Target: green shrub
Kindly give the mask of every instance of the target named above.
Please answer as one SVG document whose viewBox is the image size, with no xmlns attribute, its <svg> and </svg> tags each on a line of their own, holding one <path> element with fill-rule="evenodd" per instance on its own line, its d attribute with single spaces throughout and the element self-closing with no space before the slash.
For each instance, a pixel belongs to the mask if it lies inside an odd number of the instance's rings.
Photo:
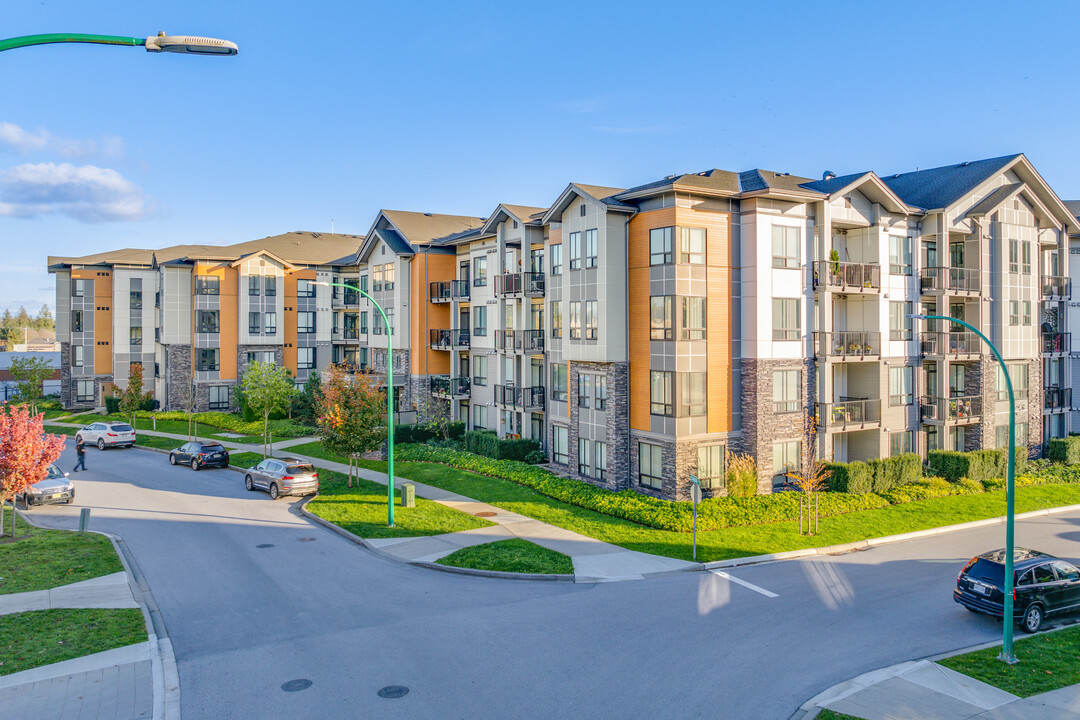
<svg viewBox="0 0 1080 720">
<path fill-rule="evenodd" d="M 436 431 L 426 426 L 412 425 L 395 425 L 394 432 L 395 443 L 420 443 L 435 439 L 437 435 Z"/>
<path fill-rule="evenodd" d="M 828 485 L 830 491 L 843 493 L 864 494 L 872 492 L 872 484 L 869 466 L 860 460 L 847 463 L 827 463 L 826 468 L 829 472 Z"/>
<path fill-rule="evenodd" d="M 194 414 L 194 419 L 200 424 L 243 435 L 261 435 L 263 431 L 263 423 L 261 419 L 254 422 L 245 422 L 236 415 L 220 412 L 203 412 Z M 302 437 L 312 434 L 312 429 L 286 419 L 270 420 L 268 425 L 271 433 L 275 438 L 289 437 Z M 146 418 L 155 417 L 159 420 L 187 421 L 188 417 L 187 413 L 179 411 L 158 412 L 144 411 L 137 411 L 134 415 L 138 418 Z"/>
<path fill-rule="evenodd" d="M 486 430 L 477 430 L 464 433 L 463 440 L 465 451 L 486 457 L 496 459 L 498 458 L 498 436 L 494 431 Z"/>
<path fill-rule="evenodd" d="M 540 451 L 540 446 L 538 441 L 531 439 L 501 439 L 492 431 L 486 430 L 472 431 L 464 433 L 464 446 L 466 451 L 496 460 L 510 460 L 528 462 L 527 458 L 532 458 L 538 461 L 546 460 Z"/>
<path fill-rule="evenodd" d="M 450 423 L 447 428 L 447 433 L 450 440 L 460 440 L 464 435 L 466 431 L 466 423 L 462 421 L 455 421 Z"/>
<path fill-rule="evenodd" d="M 116 414 L 120 412 L 120 398 L 116 396 L 106 396 L 104 399 L 105 408 L 107 413 L 112 414 Z"/>
<path fill-rule="evenodd" d="M 1080 436 L 1071 435 L 1066 438 L 1057 438 L 1049 440 L 1048 458 L 1052 461 L 1060 462 L 1071 465 L 1080 463 Z"/>
<path fill-rule="evenodd" d="M 828 482 L 830 491 L 862 494 L 874 492 L 881 493 L 896 487 L 914 482 L 922 476 L 921 460 L 918 455 L 909 453 L 881 459 L 875 458 L 866 462 L 832 463 L 826 464 L 830 474 Z"/>
<path fill-rule="evenodd" d="M 1003 477 L 1007 476 L 1008 454 L 1006 449 L 994 449 L 965 452 L 947 451 L 931 451 L 928 456 L 928 463 L 932 472 L 952 482 L 957 482 L 962 476 L 983 482 L 994 477 Z M 1021 472 L 1027 464 L 1027 447 L 1017 447 L 1015 457 L 1016 472 Z"/>
</svg>

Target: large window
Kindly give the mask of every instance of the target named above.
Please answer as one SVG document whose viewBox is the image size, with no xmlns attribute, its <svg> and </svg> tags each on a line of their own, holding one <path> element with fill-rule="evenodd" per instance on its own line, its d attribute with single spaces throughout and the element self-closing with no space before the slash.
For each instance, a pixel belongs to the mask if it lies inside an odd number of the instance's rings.
<svg viewBox="0 0 1080 720">
<path fill-rule="evenodd" d="M 1017 447 L 1026 446 L 1028 442 L 1028 424 L 1017 422 L 1015 428 L 1015 443 Z M 996 445 L 997 448 L 1004 448 L 1008 446 L 1009 442 L 1008 432 L 1009 428 L 1008 423 L 995 427 Z"/>
<path fill-rule="evenodd" d="M 473 376 L 473 384 L 479 386 L 486 386 L 488 375 L 488 356 L 472 356 Z"/>
<path fill-rule="evenodd" d="M 889 305 L 890 317 L 890 340 L 910 340 L 913 336 L 913 320 L 910 316 L 913 312 L 913 303 L 905 301 L 891 301 Z"/>
<path fill-rule="evenodd" d="M 249 312 L 249 334 L 261 334 L 261 317 L 259 312 Z"/>
<path fill-rule="evenodd" d="M 592 376 L 584 373 L 579 373 L 578 378 L 577 397 L 578 395 L 577 403 L 579 408 L 589 408 L 591 396 Z"/>
<path fill-rule="evenodd" d="M 681 336 L 683 340 L 702 340 L 706 338 L 706 297 L 682 297 L 682 327 Z"/>
<path fill-rule="evenodd" d="M 230 403 L 230 386 L 227 385 L 209 386 L 209 410 L 214 411 L 228 411 Z"/>
<path fill-rule="evenodd" d="M 93 402 L 95 398 L 94 380 L 90 379 L 81 379 L 76 381 L 76 402 Z"/>
<path fill-rule="evenodd" d="M 644 443 L 639 443 L 639 483 L 643 486 L 658 489 L 662 489 L 662 474 L 663 450 L 661 446 Z"/>
<path fill-rule="evenodd" d="M 595 409 L 600 410 L 606 410 L 607 394 L 607 389 L 606 376 L 598 375 L 595 379 Z"/>
<path fill-rule="evenodd" d="M 910 366 L 903 367 L 889 367 L 889 374 L 890 391 L 889 406 L 900 406 L 913 404 L 913 384 L 914 368 Z"/>
<path fill-rule="evenodd" d="M 264 314 L 264 326 L 265 334 L 271 335 L 276 334 L 277 330 L 276 319 L 276 312 L 268 312 Z"/>
<path fill-rule="evenodd" d="M 72 286 L 71 293 L 73 297 L 84 297 L 85 293 L 86 280 L 82 279 L 74 279 L 72 282 Z"/>
<path fill-rule="evenodd" d="M 551 336 L 554 338 L 562 338 L 562 328 L 561 305 L 560 301 L 551 301 Z"/>
<path fill-rule="evenodd" d="M 774 476 L 778 476 L 783 475 L 788 472 L 797 470 L 799 466 L 801 453 L 801 440 L 788 440 L 774 443 L 774 461 L 773 470 Z"/>
<path fill-rule="evenodd" d="M 569 264 L 571 270 L 580 269 L 581 265 L 581 253 L 580 232 L 570 232 L 568 236 L 568 244 Z"/>
<path fill-rule="evenodd" d="M 673 397 L 673 373 L 669 371 L 660 371 L 652 370 L 650 374 L 650 413 L 655 415 L 674 416 Z"/>
<path fill-rule="evenodd" d="M 368 311 L 362 311 L 359 315 L 358 334 L 368 334 Z M 343 317 L 349 318 L 351 314 L 347 314 Z"/>
<path fill-rule="evenodd" d="M 142 290 L 129 290 L 129 297 L 130 309 L 135 310 L 142 310 Z"/>
<path fill-rule="evenodd" d="M 219 311 L 215 310 L 208 311 L 206 310 L 198 310 L 196 323 L 197 327 L 197 332 L 204 333 L 219 333 Z"/>
<path fill-rule="evenodd" d="M 650 338 L 654 340 L 669 340 L 673 338 L 673 296 L 650 296 Z"/>
<path fill-rule="evenodd" d="M 890 433 L 890 456 L 896 456 L 901 454 L 914 453 L 914 431 L 902 431 Z"/>
<path fill-rule="evenodd" d="M 889 252 L 890 274 L 897 275 L 910 275 L 912 271 L 911 252 L 911 238 L 904 236 L 889 235 Z"/>
<path fill-rule="evenodd" d="M 703 228 L 680 228 L 681 244 L 680 262 L 691 264 L 700 264 L 704 265 L 706 261 L 706 230 Z"/>
<path fill-rule="evenodd" d="M 297 313 L 298 332 L 303 333 L 314 333 L 316 330 L 316 313 L 312 311 L 303 311 Z"/>
<path fill-rule="evenodd" d="M 721 489 L 726 486 L 725 455 L 725 445 L 702 446 L 698 448 L 698 461 L 696 475 L 700 481 L 702 488 L 712 490 Z"/>
<path fill-rule="evenodd" d="M 672 264 L 673 260 L 673 241 L 674 227 L 664 227 L 650 229 L 650 265 L 654 266 L 657 265 Z"/>
<path fill-rule="evenodd" d="M 598 339 L 598 302 L 594 300 L 585 302 L 585 339 L 590 340 L 594 340 Z"/>
<path fill-rule="evenodd" d="M 477 287 L 487 286 L 487 260 L 486 256 L 481 256 L 473 259 L 473 285 Z"/>
<path fill-rule="evenodd" d="M 487 427 L 487 407 L 479 404 L 473 404 L 473 429 L 482 429 Z"/>
<path fill-rule="evenodd" d="M 801 299 L 773 298 L 773 340 L 801 340 Z"/>
<path fill-rule="evenodd" d="M 803 409 L 802 390 L 802 372 L 797 369 L 773 371 L 773 389 L 774 413 L 794 413 L 799 412 Z"/>
<path fill-rule="evenodd" d="M 307 279 L 297 279 L 297 297 L 315 297 L 316 293 L 314 281 Z"/>
<path fill-rule="evenodd" d="M 1024 241 L 1021 246 L 1021 273 L 1026 274 L 1030 274 L 1031 272 L 1032 243 L 1029 241 Z"/>
<path fill-rule="evenodd" d="M 1010 363 L 1007 365 L 1015 396 L 1021 400 L 1027 393 L 1029 386 L 1029 366 L 1025 363 Z M 1000 401 L 1008 400 L 1008 386 L 1003 372 L 1000 365 L 995 365 L 996 369 L 997 383 L 997 399 Z"/>
<path fill-rule="evenodd" d="M 782 268 L 798 268 L 801 263 L 800 247 L 801 233 L 801 228 L 778 225 L 772 225 L 773 267 Z"/>
<path fill-rule="evenodd" d="M 591 447 L 592 443 L 589 439 L 583 438 L 579 438 L 578 445 L 578 474 L 585 477 L 593 477 L 593 472 L 591 458 Z"/>
<path fill-rule="evenodd" d="M 1021 321 L 1024 326 L 1030 326 L 1032 323 L 1032 302 L 1024 300 L 1026 301 L 1022 301 L 1022 316 Z"/>
<path fill-rule="evenodd" d="M 555 244 L 550 246 L 551 276 L 561 275 L 563 271 L 563 261 L 562 244 Z"/>
<path fill-rule="evenodd" d="M 80 345 L 72 345 L 72 367 L 84 367 L 84 346 Z"/>
<path fill-rule="evenodd" d="M 707 376 L 705 372 L 688 372 L 679 374 L 680 382 L 680 415 L 700 416 L 707 414 Z"/>
<path fill-rule="evenodd" d="M 142 326 L 137 327 L 131 327 L 129 331 L 130 346 L 141 346 L 143 342 Z"/>
<path fill-rule="evenodd" d="M 582 319 L 581 315 L 582 309 L 582 303 L 579 301 L 571 301 L 569 304 L 570 317 L 569 322 L 569 335 L 570 339 L 581 339 L 582 335 Z"/>
<path fill-rule="evenodd" d="M 551 364 L 551 399 L 554 401 L 566 402 L 568 390 L 567 364 Z"/>
<path fill-rule="evenodd" d="M 219 369 L 219 350 L 216 348 L 199 348 L 197 351 L 197 370 L 202 371 L 215 371 Z"/>
<path fill-rule="evenodd" d="M 383 287 L 383 265 L 372 265 L 372 272 L 373 292 L 380 292 Z"/>
<path fill-rule="evenodd" d="M 248 278 L 248 296 L 257 296 L 261 294 L 261 276 L 251 275 Z"/>
<path fill-rule="evenodd" d="M 72 317 L 71 328 L 72 332 L 83 332 L 83 310 L 74 310 L 72 313 Z"/>
<path fill-rule="evenodd" d="M 1019 272 L 1019 240 L 1011 239 L 1009 242 L 1009 273 L 1015 274 Z"/>
<path fill-rule="evenodd" d="M 308 369 L 314 369 L 316 365 L 316 348 L 312 347 L 301 347 L 297 349 L 297 367 L 299 370 Z"/>
<path fill-rule="evenodd" d="M 483 306 L 475 306 L 472 312 L 474 323 L 474 336 L 487 336 L 487 308 Z"/>
<path fill-rule="evenodd" d="M 1018 326 L 1020 323 L 1020 306 L 1019 301 L 1011 300 L 1009 303 L 1009 326 Z"/>
<path fill-rule="evenodd" d="M 276 296 L 277 280 L 276 276 L 265 276 L 265 296 Z"/>
<path fill-rule="evenodd" d="M 267 364 L 277 364 L 276 353 L 273 351 L 255 351 L 246 353 L 247 364 L 251 364 L 257 362 Z"/>
<path fill-rule="evenodd" d="M 552 444 L 553 462 L 565 465 L 569 463 L 568 432 L 568 428 L 556 425 L 552 429 Z"/>
<path fill-rule="evenodd" d="M 393 263 L 389 263 L 384 266 L 384 283 L 383 290 L 391 290 L 394 288 L 395 280 L 395 266 Z"/>
<path fill-rule="evenodd" d="M 218 277 L 212 276 L 197 276 L 195 280 L 196 294 L 201 295 L 220 295 L 220 281 Z"/>
<path fill-rule="evenodd" d="M 597 243 L 597 229 L 590 229 L 585 231 L 584 263 L 584 267 L 589 268 L 596 267 L 598 262 Z"/>
</svg>

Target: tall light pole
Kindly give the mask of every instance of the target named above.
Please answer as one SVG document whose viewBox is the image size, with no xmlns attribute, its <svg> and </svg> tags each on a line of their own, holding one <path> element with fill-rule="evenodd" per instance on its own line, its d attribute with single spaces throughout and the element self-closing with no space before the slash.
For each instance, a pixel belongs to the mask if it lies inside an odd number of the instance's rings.
<svg viewBox="0 0 1080 720">
<path fill-rule="evenodd" d="M 1008 370 L 998 349 L 986 336 L 975 327 L 960 319 L 945 316 L 920 314 L 906 316 L 913 319 L 949 321 L 968 328 L 982 339 L 994 354 L 1001 368 L 1007 385 L 1009 396 L 1009 426 L 1007 488 L 1005 579 L 1003 613 L 1003 649 L 998 658 L 1009 664 L 1015 664 L 1017 660 L 1013 647 L 1014 534 L 1015 451 L 1015 404 L 1013 387 Z"/>
<path fill-rule="evenodd" d="M 219 55 L 236 55 L 238 51 L 237 45 L 229 41 L 199 36 L 168 36 L 163 33 L 145 38 L 120 36 L 62 33 L 32 35 L 0 40 L 0 51 L 35 45 L 62 43 L 83 43 L 128 46 L 144 46 L 148 52 L 168 52 L 186 54 Z"/>
<path fill-rule="evenodd" d="M 392 329 L 381 305 L 367 292 L 349 284 L 324 281 L 318 281 L 311 284 L 327 287 L 341 287 L 355 292 L 367 298 L 378 311 L 386 327 L 387 347 L 387 397 L 388 469 L 388 527 L 394 527 L 394 414 L 393 407 L 394 399 Z"/>
</svg>

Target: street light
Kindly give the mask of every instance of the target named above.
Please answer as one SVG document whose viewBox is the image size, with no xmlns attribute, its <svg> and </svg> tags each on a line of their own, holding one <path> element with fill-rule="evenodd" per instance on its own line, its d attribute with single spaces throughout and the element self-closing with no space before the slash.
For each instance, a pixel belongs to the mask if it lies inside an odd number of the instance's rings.
<svg viewBox="0 0 1080 720">
<path fill-rule="evenodd" d="M 316 281 L 311 284 L 327 287 L 342 287 L 357 293 L 368 299 L 378 311 L 384 322 L 386 328 L 387 346 L 387 414 L 388 450 L 387 456 L 388 462 L 388 527 L 394 527 L 394 420 L 393 405 L 394 399 L 393 366 L 392 330 L 384 310 L 374 298 L 365 291 L 346 283 L 337 283 L 325 281 Z"/>
<path fill-rule="evenodd" d="M 0 40 L 0 51 L 29 46 L 58 43 L 84 43 L 129 46 L 144 46 L 148 52 L 166 52 L 186 54 L 217 55 L 227 56 L 238 54 L 237 44 L 225 40 L 196 36 L 168 36 L 162 31 L 156 36 L 151 36 L 146 38 L 118 36 L 60 33 L 32 35 Z"/>
<path fill-rule="evenodd" d="M 1013 387 L 1008 370 L 998 349 L 986 336 L 973 326 L 962 320 L 952 317 L 933 315 L 912 314 L 905 316 L 912 319 L 931 320 L 942 320 L 965 326 L 975 333 L 987 344 L 999 363 L 1007 385 L 1009 396 L 1009 427 L 1007 489 L 1005 580 L 1003 614 L 1003 649 L 998 658 L 1009 664 L 1018 662 L 1013 649 L 1013 601 L 1014 579 L 1013 575 L 1014 555 L 1014 499 L 1015 477 L 1015 404 Z"/>
</svg>

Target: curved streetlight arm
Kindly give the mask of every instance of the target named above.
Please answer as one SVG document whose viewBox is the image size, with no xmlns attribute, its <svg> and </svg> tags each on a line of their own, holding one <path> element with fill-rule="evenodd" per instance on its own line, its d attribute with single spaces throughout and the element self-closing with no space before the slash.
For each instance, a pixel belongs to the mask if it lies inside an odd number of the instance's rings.
<svg viewBox="0 0 1080 720">
<path fill-rule="evenodd" d="M 145 38 L 135 37 L 69 33 L 54 33 L 25 36 L 7 39 L 0 39 L 0 51 L 36 45 L 60 43 L 83 43 L 128 46 L 144 46 L 148 52 L 168 52 L 188 54 L 219 55 L 236 55 L 238 51 L 237 45 L 229 41 L 199 36 L 168 36 L 163 33 Z"/>
<path fill-rule="evenodd" d="M 143 46 L 146 42 L 145 38 L 118 36 L 60 33 L 25 36 L 0 40 L 0 51 L 35 45 L 58 43 L 84 43 L 131 46 Z"/>
<path fill-rule="evenodd" d="M 1003 611 L 1003 648 L 999 658 L 1009 664 L 1018 662 L 1013 649 L 1014 531 L 1015 456 L 1015 403 L 1013 386 L 1010 375 L 1001 354 L 993 343 L 979 330 L 965 321 L 951 317 L 935 315 L 907 315 L 910 319 L 941 320 L 952 322 L 968 328 L 983 340 L 995 356 L 1002 370 L 1008 390 L 1010 407 L 1009 428 L 1007 494 L 1005 579 Z"/>
</svg>

